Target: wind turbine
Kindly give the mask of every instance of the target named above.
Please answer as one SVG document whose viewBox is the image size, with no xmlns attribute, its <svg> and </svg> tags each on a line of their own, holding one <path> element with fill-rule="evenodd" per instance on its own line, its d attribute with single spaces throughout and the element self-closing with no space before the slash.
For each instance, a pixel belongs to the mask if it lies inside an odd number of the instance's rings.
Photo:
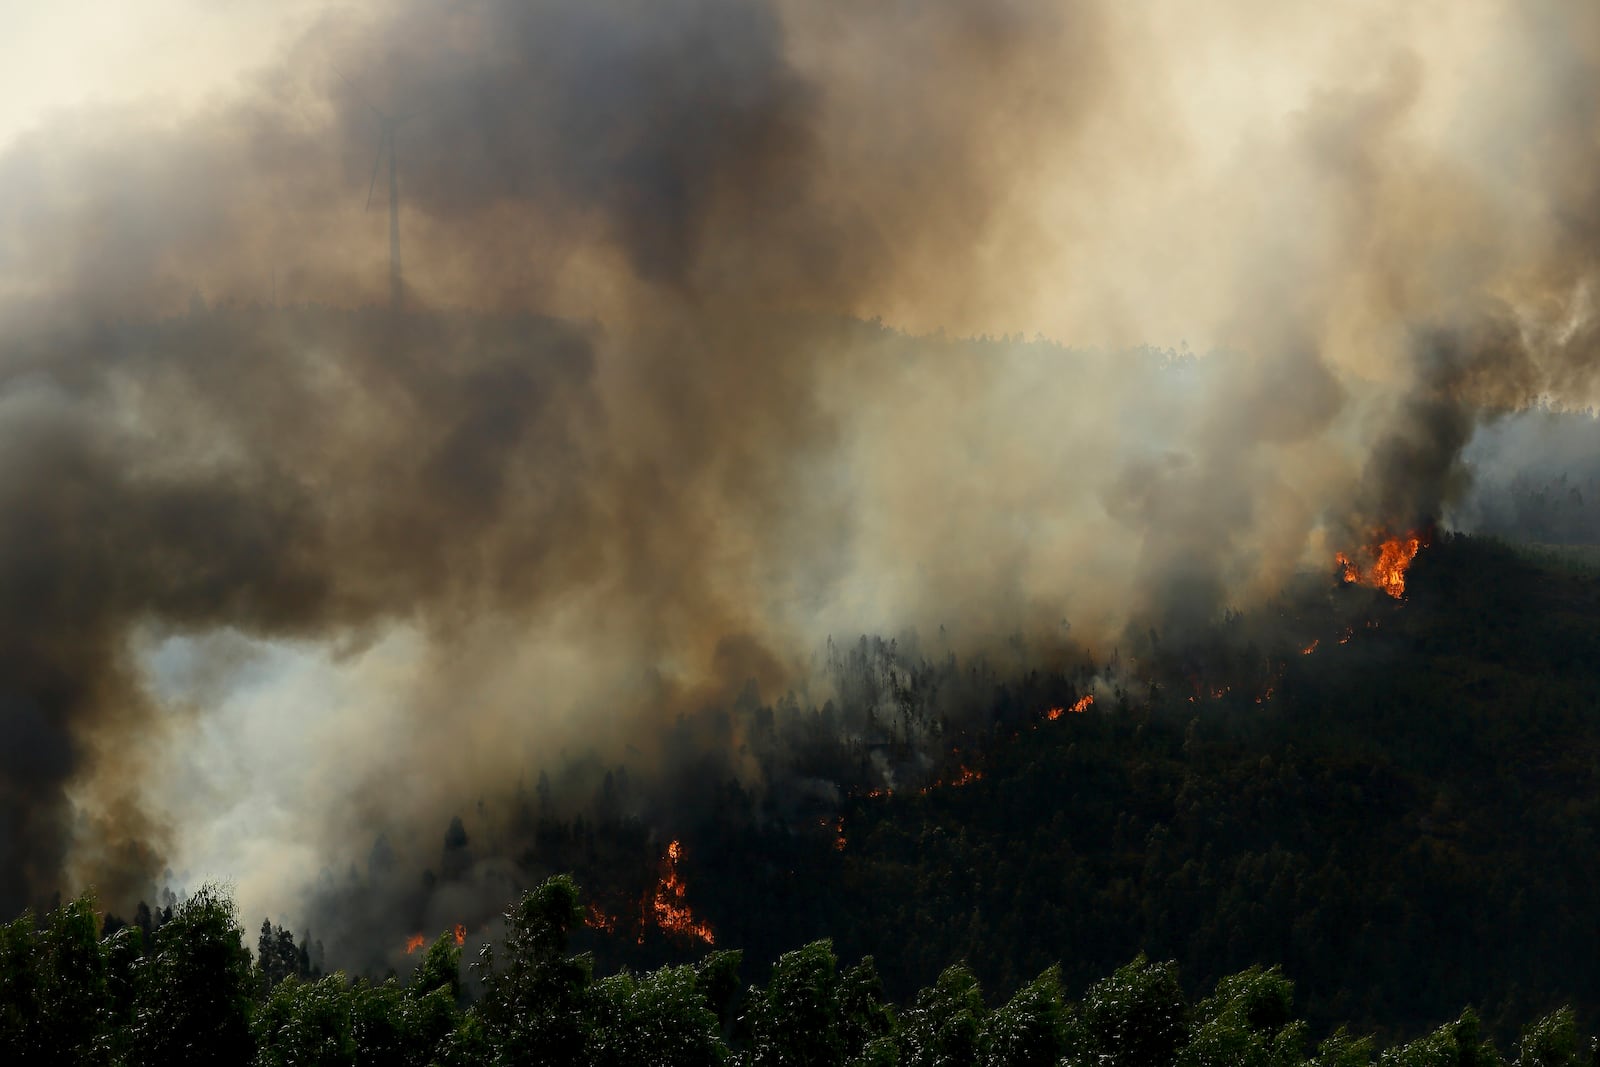
<svg viewBox="0 0 1600 1067">
<path fill-rule="evenodd" d="M 365 209 L 369 211 L 379 168 L 383 159 L 386 146 L 388 151 L 389 217 L 390 251 L 389 262 L 391 309 L 399 311 L 403 302 L 403 289 L 399 237 L 399 205 L 395 133 L 399 126 L 408 119 L 409 115 L 391 116 L 379 108 L 346 77 L 336 69 L 341 79 L 374 114 L 379 119 L 380 135 L 376 151 Z"/>
</svg>

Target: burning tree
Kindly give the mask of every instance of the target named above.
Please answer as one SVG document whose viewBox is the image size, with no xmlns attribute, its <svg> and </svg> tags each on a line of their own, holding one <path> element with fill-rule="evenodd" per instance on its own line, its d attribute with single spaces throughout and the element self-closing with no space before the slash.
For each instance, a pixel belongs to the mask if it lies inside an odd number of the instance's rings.
<svg viewBox="0 0 1600 1067">
<path fill-rule="evenodd" d="M 1379 540 L 1358 550 L 1354 558 L 1343 552 L 1336 553 L 1336 560 L 1342 569 L 1342 579 L 1347 584 L 1360 584 L 1380 589 L 1395 599 L 1402 599 L 1406 586 L 1406 572 L 1418 553 L 1427 543 L 1425 536 L 1417 531 L 1400 536 L 1380 536 Z"/>
</svg>

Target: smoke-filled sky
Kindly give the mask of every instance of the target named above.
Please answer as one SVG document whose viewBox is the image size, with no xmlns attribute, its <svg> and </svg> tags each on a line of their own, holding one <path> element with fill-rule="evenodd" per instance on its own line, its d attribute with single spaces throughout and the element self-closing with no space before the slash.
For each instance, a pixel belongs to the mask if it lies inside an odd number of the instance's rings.
<svg viewBox="0 0 1600 1067">
<path fill-rule="evenodd" d="M 1594 404 L 1600 232 L 1600 9 L 1588 0 L 1190 4 L 1096 0 L 952 0 L 864 5 L 836 0 L 423 0 L 327 6 L 169 1 L 0 12 L 8 46 L 0 133 L 0 906 L 95 882 L 115 902 L 174 875 L 234 880 L 247 912 L 294 916 L 301 892 L 384 839 L 426 851 L 447 818 L 585 752 L 650 763 L 663 725 L 745 689 L 826 696 L 806 667 L 827 634 L 945 630 L 957 648 L 979 651 L 1012 634 L 1103 649 L 1135 626 L 1180 637 L 1374 534 L 1440 520 L 1471 485 L 1463 450 L 1484 420 L 1532 403 Z M 394 116 L 406 309 L 388 310 L 388 201 L 376 110 Z"/>
</svg>

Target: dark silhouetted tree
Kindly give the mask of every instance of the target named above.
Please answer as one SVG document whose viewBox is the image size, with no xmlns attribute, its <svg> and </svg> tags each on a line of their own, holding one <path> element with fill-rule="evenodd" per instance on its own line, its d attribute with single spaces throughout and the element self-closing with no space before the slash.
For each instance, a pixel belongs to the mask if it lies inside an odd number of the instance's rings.
<svg viewBox="0 0 1600 1067">
<path fill-rule="evenodd" d="M 478 1007 L 482 1038 L 497 1065 L 522 1065 L 580 1062 L 585 1043 L 584 999 L 593 971 L 589 958 L 565 956 L 570 934 L 582 917 L 578 887 L 569 876 L 557 876 L 524 895 L 506 916 L 507 932 L 501 953 L 487 945 L 474 969 L 482 983 L 483 995 Z M 478 1036 L 469 1033 L 462 1039 L 470 1045 Z"/>
<path fill-rule="evenodd" d="M 139 971 L 129 1054 L 129 1064 L 170 1065 L 241 1064 L 253 1056 L 250 1014 L 255 981 L 231 900 L 209 885 L 187 900 L 171 906 L 171 915 L 157 930 L 152 952 Z"/>
</svg>

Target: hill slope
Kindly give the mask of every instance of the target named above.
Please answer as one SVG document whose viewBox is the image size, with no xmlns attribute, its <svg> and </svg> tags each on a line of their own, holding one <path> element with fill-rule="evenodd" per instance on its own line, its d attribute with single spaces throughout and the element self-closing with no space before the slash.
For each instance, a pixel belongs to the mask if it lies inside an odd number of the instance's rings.
<svg viewBox="0 0 1600 1067">
<path fill-rule="evenodd" d="M 1281 964 L 1314 1028 L 1344 1022 L 1391 1037 L 1418 1032 L 1474 1002 L 1501 1033 L 1570 999 L 1589 1026 L 1600 1008 L 1600 925 L 1594 922 L 1600 864 L 1600 583 L 1528 561 L 1501 545 L 1455 536 L 1420 556 L 1404 603 L 1369 596 L 1357 605 L 1373 626 L 1322 634 L 1314 653 L 1277 660 L 1247 641 L 1200 686 L 1168 680 L 1137 700 L 1102 700 L 1085 714 L 1045 715 L 1082 688 L 1083 668 L 993 683 L 985 711 L 946 738 L 954 754 L 943 785 L 776 814 L 731 785 L 684 834 L 688 899 L 727 943 L 763 960 L 812 937 L 832 936 L 843 958 L 874 954 L 891 993 L 904 997 L 953 960 L 965 959 L 989 991 L 1008 992 L 1060 959 L 1068 986 L 1081 986 L 1140 952 L 1176 960 L 1194 989 L 1253 964 Z M 573 828 L 546 824 L 541 862 L 574 867 L 591 887 L 607 884 L 604 843 L 631 833 L 626 821 Z M 601 958 L 643 962 L 664 950 L 598 934 Z M 1330 624 L 1335 613 L 1279 613 L 1285 631 Z M 951 664 L 930 666 L 932 674 L 980 671 Z M 1219 668 L 1237 672 L 1230 685 L 1215 684 Z"/>
</svg>

